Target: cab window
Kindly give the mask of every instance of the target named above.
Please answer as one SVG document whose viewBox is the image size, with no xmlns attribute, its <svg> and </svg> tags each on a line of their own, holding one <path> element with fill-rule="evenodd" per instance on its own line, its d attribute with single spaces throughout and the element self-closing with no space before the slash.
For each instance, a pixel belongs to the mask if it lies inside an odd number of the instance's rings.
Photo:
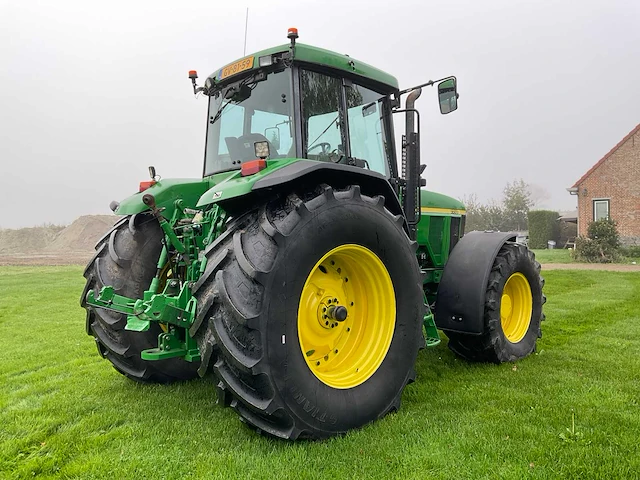
<svg viewBox="0 0 640 480">
<path fill-rule="evenodd" d="M 386 138 L 383 119 L 384 96 L 374 91 L 355 84 L 346 87 L 346 95 L 348 111 L 348 124 L 351 156 L 366 161 L 370 169 L 388 176 L 388 167 Z"/>
<path fill-rule="evenodd" d="M 315 160 L 337 162 L 344 154 L 344 134 L 340 108 L 342 83 L 340 79 L 319 73 L 306 70 L 301 70 L 302 109 L 303 121 L 304 148 L 303 157 Z"/>
</svg>

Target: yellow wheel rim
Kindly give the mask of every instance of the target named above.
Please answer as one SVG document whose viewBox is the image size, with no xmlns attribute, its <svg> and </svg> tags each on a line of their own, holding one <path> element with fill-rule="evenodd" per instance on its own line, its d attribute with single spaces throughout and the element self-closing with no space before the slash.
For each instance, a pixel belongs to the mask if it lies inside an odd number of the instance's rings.
<svg viewBox="0 0 640 480">
<path fill-rule="evenodd" d="M 303 288 L 298 310 L 298 336 L 301 350 L 309 368 L 317 378 L 327 385 L 340 390 L 355 387 L 363 383 L 377 371 L 386 356 L 390 346 L 395 326 L 396 310 L 395 294 L 390 276 L 383 262 L 371 250 L 359 245 L 347 244 L 332 249 L 317 262 L 309 274 Z"/>
<path fill-rule="evenodd" d="M 502 329 L 507 339 L 513 343 L 518 343 L 525 335 L 528 331 L 532 315 L 532 296 L 530 284 L 526 278 L 522 273 L 514 273 L 508 278 L 503 290 L 500 311 Z"/>
</svg>

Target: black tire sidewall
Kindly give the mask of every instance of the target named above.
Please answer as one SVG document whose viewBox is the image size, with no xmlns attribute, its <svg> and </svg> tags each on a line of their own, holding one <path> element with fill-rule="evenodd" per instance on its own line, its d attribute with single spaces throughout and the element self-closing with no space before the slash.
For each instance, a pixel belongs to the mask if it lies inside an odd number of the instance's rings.
<svg viewBox="0 0 640 480">
<path fill-rule="evenodd" d="M 393 217 L 381 207 L 367 203 L 358 198 L 318 207 L 308 218 L 303 219 L 283 241 L 284 245 L 279 250 L 265 293 L 267 318 L 278 319 L 266 328 L 266 352 L 270 371 L 278 394 L 298 418 L 315 430 L 330 432 L 344 431 L 371 422 L 387 412 L 398 399 L 414 366 L 421 333 L 422 294 L 417 260 L 405 233 L 394 221 Z M 297 329 L 298 306 L 303 286 L 315 263 L 330 250 L 343 244 L 356 244 L 366 247 L 377 255 L 385 265 L 393 282 L 396 304 L 396 318 L 393 338 L 387 354 L 377 371 L 364 383 L 349 389 L 335 389 L 321 382 L 309 369 L 300 347 Z"/>
</svg>

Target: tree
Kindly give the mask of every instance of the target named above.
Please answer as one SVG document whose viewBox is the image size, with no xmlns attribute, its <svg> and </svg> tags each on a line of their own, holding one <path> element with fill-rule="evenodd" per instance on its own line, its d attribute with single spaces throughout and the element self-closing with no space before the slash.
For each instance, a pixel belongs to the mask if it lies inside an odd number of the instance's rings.
<svg viewBox="0 0 640 480">
<path fill-rule="evenodd" d="M 616 222 L 609 218 L 605 218 L 592 222 L 588 225 L 588 237 L 578 237 L 576 240 L 576 258 L 581 261 L 605 263 L 610 263 L 620 258 L 620 242 Z"/>
<path fill-rule="evenodd" d="M 558 212 L 547 210 L 530 210 L 528 214 L 529 248 L 547 248 L 548 240 L 559 241 L 559 229 Z"/>
<path fill-rule="evenodd" d="M 506 184 L 503 193 L 504 197 L 502 203 L 504 211 L 504 230 L 510 230 L 521 231 L 527 229 L 527 215 L 531 207 L 533 207 L 534 203 L 531 197 L 531 190 L 529 185 L 521 179 Z"/>
<path fill-rule="evenodd" d="M 529 210 L 535 203 L 532 197 L 532 187 L 521 179 L 509 183 L 505 186 L 501 203 L 491 201 L 486 204 L 480 203 L 475 194 L 464 197 L 462 201 L 466 205 L 467 215 L 465 231 L 482 230 L 511 231 L 521 231 L 527 229 L 527 215 Z"/>
<path fill-rule="evenodd" d="M 462 201 L 466 208 L 466 227 L 465 231 L 482 230 L 493 230 L 500 231 L 504 229 L 505 221 L 503 208 L 498 204 L 492 201 L 487 204 L 481 204 L 477 199 L 476 194 L 472 194 L 467 197 L 464 197 Z"/>
</svg>

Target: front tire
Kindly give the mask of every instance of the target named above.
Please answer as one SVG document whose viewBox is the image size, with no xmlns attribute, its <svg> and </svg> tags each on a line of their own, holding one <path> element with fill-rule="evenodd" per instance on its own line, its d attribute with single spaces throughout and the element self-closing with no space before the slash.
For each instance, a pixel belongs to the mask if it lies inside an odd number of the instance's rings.
<svg viewBox="0 0 640 480">
<path fill-rule="evenodd" d="M 204 361 L 218 354 L 213 368 L 219 380 L 219 401 L 232 406 L 242 419 L 260 431 L 283 439 L 324 438 L 360 427 L 398 409 L 403 388 L 415 378 L 414 365 L 418 350 L 424 343 L 421 327 L 423 312 L 421 280 L 414 247 L 403 230 L 403 218 L 392 214 L 384 208 L 384 198 L 363 196 L 356 185 L 341 192 L 324 185 L 313 192 L 289 195 L 284 201 L 272 201 L 241 219 L 222 236 L 208 253 L 210 269 L 196 287 L 199 314 L 193 327 Z"/>
<path fill-rule="evenodd" d="M 541 268 L 533 253 L 524 245 L 507 243 L 500 250 L 493 264 L 487 285 L 484 310 L 484 333 L 478 336 L 453 333 L 447 333 L 449 340 L 449 347 L 453 352 L 467 360 L 498 363 L 515 361 L 529 355 L 535 351 L 537 339 L 541 337 L 541 321 L 545 318 L 541 308 L 546 299 L 542 292 L 544 281 L 540 274 Z"/>
</svg>

